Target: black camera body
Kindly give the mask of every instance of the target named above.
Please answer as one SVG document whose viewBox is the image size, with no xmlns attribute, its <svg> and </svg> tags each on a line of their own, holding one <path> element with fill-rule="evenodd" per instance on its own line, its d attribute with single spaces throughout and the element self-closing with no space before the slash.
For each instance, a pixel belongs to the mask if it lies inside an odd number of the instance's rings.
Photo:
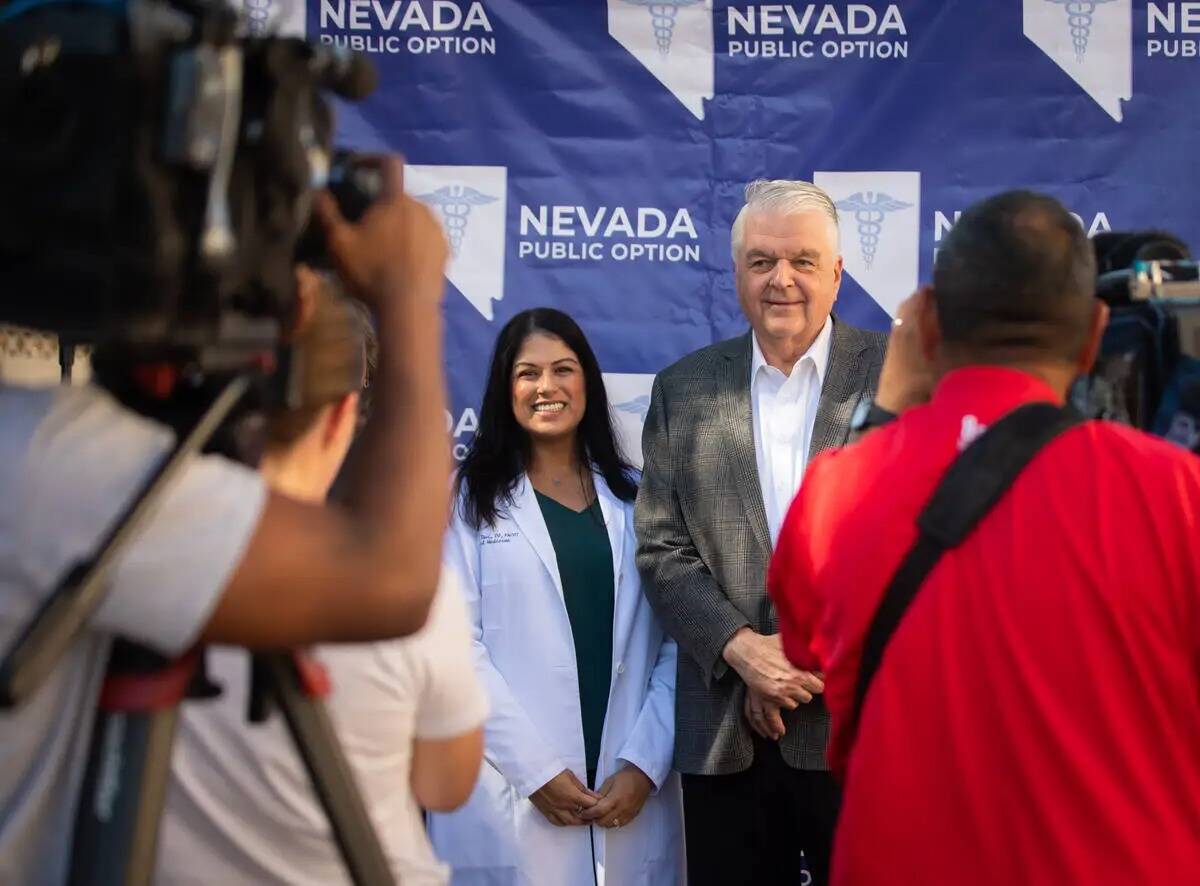
<svg viewBox="0 0 1200 886">
<path fill-rule="evenodd" d="M 1072 403 L 1086 415 L 1119 421 L 1172 440 L 1194 451 L 1200 451 L 1200 267 L 1191 258 L 1189 247 L 1177 237 L 1161 230 L 1104 233 L 1092 239 L 1098 265 L 1097 297 L 1109 305 L 1110 317 L 1095 365 L 1089 375 L 1075 386 Z"/>
<path fill-rule="evenodd" d="M 106 0 L 80 5 L 51 0 L 0 2 L 0 258 L 0 321 L 50 331 L 64 341 L 115 345 L 130 357 L 231 366 L 277 345 L 293 311 L 296 261 L 304 248 L 316 261 L 323 241 L 311 225 L 313 195 L 330 179 L 333 115 L 323 91 L 359 99 L 374 89 L 374 69 L 351 53 L 290 38 L 243 39 L 237 15 L 219 0 Z M 354 191 L 351 175 L 339 189 L 339 202 L 359 214 L 374 196 Z"/>
</svg>

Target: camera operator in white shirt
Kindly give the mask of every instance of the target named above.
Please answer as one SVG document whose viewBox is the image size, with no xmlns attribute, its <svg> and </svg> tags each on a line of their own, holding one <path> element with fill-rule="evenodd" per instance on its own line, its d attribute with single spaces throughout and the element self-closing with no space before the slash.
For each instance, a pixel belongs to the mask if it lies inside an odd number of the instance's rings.
<svg viewBox="0 0 1200 886">
<path fill-rule="evenodd" d="M 442 536 L 447 519 L 449 455 L 445 437 L 440 315 L 447 244 L 430 211 L 402 193 L 400 161 L 388 160 L 382 195 L 356 224 L 347 222 L 327 192 L 317 199 L 330 253 L 348 290 L 373 309 L 382 346 L 372 416 L 364 430 L 343 505 L 304 503 L 266 489 L 256 471 L 216 456 L 193 458 L 160 501 L 151 522 L 125 547 L 110 575 L 110 592 L 89 625 L 30 699 L 16 709 L 0 712 L 0 883 L 63 883 L 86 752 L 110 643 L 119 635 L 171 656 L 199 641 L 271 649 L 315 643 L 381 640 L 411 634 L 423 625 L 438 581 Z M 107 392 L 92 386 L 34 389 L 0 386 L 0 486 L 7 502 L 0 512 L 0 649 L 5 649 L 66 571 L 87 558 L 172 444 L 170 431 L 122 407 Z"/>
</svg>

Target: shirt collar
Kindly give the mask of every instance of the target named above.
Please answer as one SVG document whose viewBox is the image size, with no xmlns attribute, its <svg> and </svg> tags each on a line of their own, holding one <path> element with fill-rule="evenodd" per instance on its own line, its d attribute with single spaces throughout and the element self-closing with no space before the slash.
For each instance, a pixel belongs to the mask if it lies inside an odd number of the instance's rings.
<svg viewBox="0 0 1200 886">
<path fill-rule="evenodd" d="M 939 381 L 933 393 L 932 401 L 953 408 L 969 409 L 974 406 L 982 406 L 987 414 L 988 421 L 1025 402 L 1048 401 L 1060 404 L 1064 401 L 1045 381 L 1030 373 L 1009 367 L 993 365 L 975 365 L 952 370 Z"/>
<path fill-rule="evenodd" d="M 810 347 L 797 361 L 796 366 L 806 359 L 811 359 L 816 370 L 818 383 L 823 386 L 831 352 L 833 319 L 831 315 L 826 320 L 820 332 Z M 760 370 L 769 366 L 762 352 L 755 333 L 751 330 L 752 350 L 751 379 L 757 379 Z"/>
</svg>

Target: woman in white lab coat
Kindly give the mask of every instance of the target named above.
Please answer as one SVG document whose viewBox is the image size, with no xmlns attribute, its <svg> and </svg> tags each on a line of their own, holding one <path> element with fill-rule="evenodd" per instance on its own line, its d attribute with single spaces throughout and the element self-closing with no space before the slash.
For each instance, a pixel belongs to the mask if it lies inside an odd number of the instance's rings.
<svg viewBox="0 0 1200 886">
<path fill-rule="evenodd" d="M 485 765 L 470 801 L 455 814 L 430 816 L 430 835 L 438 855 L 453 867 L 453 886 L 670 886 L 684 881 L 680 781 L 672 769 L 676 649 L 642 594 L 636 568 L 633 520 L 636 475 L 618 451 L 599 365 L 581 330 L 567 314 L 543 307 L 518 314 L 501 330 L 493 357 L 476 437 L 461 469 L 446 557 L 463 579 L 473 623 L 476 667 L 489 695 L 491 713 L 485 727 Z"/>
</svg>

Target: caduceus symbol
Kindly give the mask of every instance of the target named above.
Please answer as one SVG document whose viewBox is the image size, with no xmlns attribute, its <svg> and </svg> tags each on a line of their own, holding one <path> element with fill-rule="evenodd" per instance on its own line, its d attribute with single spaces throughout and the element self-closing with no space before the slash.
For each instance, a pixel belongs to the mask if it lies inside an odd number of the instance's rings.
<svg viewBox="0 0 1200 886">
<path fill-rule="evenodd" d="M 457 184 L 451 184 L 424 195 L 420 195 L 417 199 L 437 207 L 442 218 L 453 257 L 457 257 L 465 236 L 469 216 L 473 207 L 496 202 L 497 198 L 485 194 L 471 187 Z"/>
<path fill-rule="evenodd" d="M 268 35 L 270 28 L 270 21 L 272 10 L 272 0 L 243 0 L 243 5 L 247 30 L 252 37 L 264 37 Z"/>
<path fill-rule="evenodd" d="M 1077 61 L 1082 61 L 1086 54 L 1091 33 L 1093 17 L 1097 7 L 1114 0 L 1046 0 L 1048 2 L 1065 7 Z"/>
<path fill-rule="evenodd" d="M 838 209 L 853 212 L 857 226 L 862 257 L 866 268 L 870 270 L 876 254 L 882 229 L 882 222 L 886 214 L 910 207 L 914 204 L 904 202 L 880 192 L 865 191 L 854 193 L 849 197 L 836 203 Z"/>
<path fill-rule="evenodd" d="M 704 0 L 669 0 L 669 2 L 658 2 L 658 0 L 622 0 L 631 5 L 647 8 L 650 14 L 652 26 L 660 55 L 664 58 L 669 55 L 673 38 L 676 17 L 680 8 L 704 2 Z"/>
</svg>

